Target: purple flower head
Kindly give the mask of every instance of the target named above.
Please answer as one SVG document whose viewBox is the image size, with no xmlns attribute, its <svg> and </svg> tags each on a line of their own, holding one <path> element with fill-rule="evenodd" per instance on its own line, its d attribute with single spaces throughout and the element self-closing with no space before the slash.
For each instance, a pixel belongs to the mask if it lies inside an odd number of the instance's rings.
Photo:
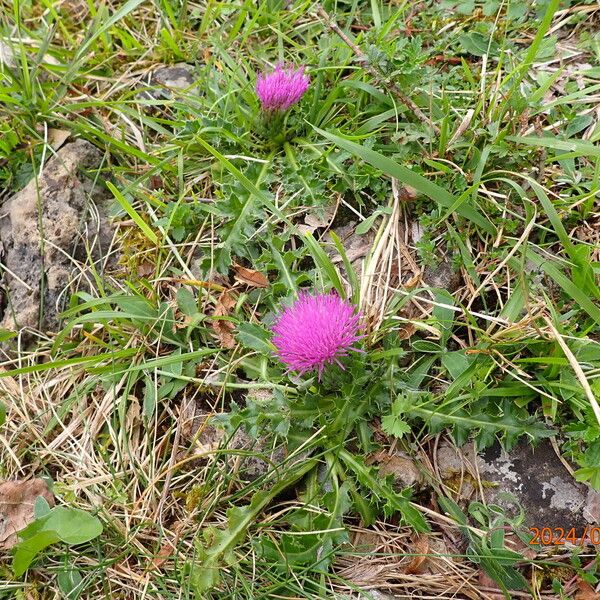
<svg viewBox="0 0 600 600">
<path fill-rule="evenodd" d="M 362 352 L 352 345 L 365 336 L 357 335 L 360 328 L 360 315 L 356 313 L 354 306 L 333 293 L 312 295 L 305 293 L 300 293 L 299 297 L 292 305 L 281 312 L 273 329 L 274 333 L 273 342 L 277 349 L 277 356 L 288 367 L 287 371 L 296 371 L 302 374 L 316 369 L 320 378 L 326 365 L 334 362 L 344 369 L 339 358 L 348 355 L 349 350 Z"/>
<path fill-rule="evenodd" d="M 256 92 L 264 111 L 269 111 L 284 112 L 299 101 L 307 90 L 310 82 L 310 78 L 304 74 L 305 67 L 303 66 L 295 70 L 291 67 L 286 68 L 281 65 L 277 65 L 274 71 L 270 73 L 264 73 L 257 78 Z"/>
</svg>

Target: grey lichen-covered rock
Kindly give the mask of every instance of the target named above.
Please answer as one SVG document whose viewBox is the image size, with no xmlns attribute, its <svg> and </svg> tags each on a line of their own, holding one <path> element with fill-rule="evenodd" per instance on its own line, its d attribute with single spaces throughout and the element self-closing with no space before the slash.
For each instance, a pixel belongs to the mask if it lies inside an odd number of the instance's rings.
<svg viewBox="0 0 600 600">
<path fill-rule="evenodd" d="M 576 482 L 565 466 L 557 456 L 550 442 L 545 440 L 534 448 L 524 440 L 507 453 L 498 446 L 493 446 L 482 455 L 479 467 L 482 479 L 495 484 L 493 487 L 485 486 L 487 501 L 498 504 L 510 512 L 515 510 L 514 505 L 506 496 L 506 492 L 514 496 L 517 503 L 525 510 L 525 522 L 528 527 L 575 529 L 579 536 L 588 525 L 596 525 L 600 519 L 600 494 L 586 485 Z"/>
<path fill-rule="evenodd" d="M 600 494 L 586 485 L 575 481 L 572 475 L 559 458 L 548 439 L 533 447 L 524 439 L 507 453 L 498 443 L 476 456 L 472 443 L 458 449 L 446 440 L 439 445 L 436 454 L 437 470 L 441 479 L 456 495 L 456 499 L 465 504 L 478 498 L 482 491 L 486 502 L 496 504 L 503 508 L 508 516 L 515 517 L 523 510 L 525 527 L 562 528 L 566 532 L 573 528 L 579 536 L 588 525 L 596 525 L 600 520 Z"/>
<path fill-rule="evenodd" d="M 141 99 L 160 100 L 172 99 L 172 90 L 188 90 L 198 94 L 198 87 L 193 87 L 195 80 L 193 73 L 193 67 L 184 63 L 172 66 L 160 67 L 149 74 L 147 85 L 151 88 L 140 93 Z"/>
<path fill-rule="evenodd" d="M 84 171 L 99 167 L 102 153 L 87 141 L 77 140 L 62 147 L 55 156 L 48 160 L 39 176 L 3 204 L 0 222 L 0 239 L 2 246 L 2 280 L 5 296 L 5 305 L 0 327 L 11 330 L 23 328 L 53 330 L 58 326 L 58 314 L 69 290 L 78 257 L 85 258 L 85 248 L 102 228 L 101 243 L 113 236 L 106 233 L 108 222 L 105 216 L 100 219 L 90 197 L 90 185 L 85 180 Z"/>
</svg>

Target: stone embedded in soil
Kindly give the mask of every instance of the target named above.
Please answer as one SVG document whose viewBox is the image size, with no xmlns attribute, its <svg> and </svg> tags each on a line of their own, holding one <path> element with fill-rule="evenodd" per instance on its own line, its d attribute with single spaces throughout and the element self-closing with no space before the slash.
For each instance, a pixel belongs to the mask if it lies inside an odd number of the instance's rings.
<svg viewBox="0 0 600 600">
<path fill-rule="evenodd" d="M 447 261 L 443 261 L 434 267 L 427 266 L 424 270 L 422 276 L 423 282 L 428 286 L 433 288 L 444 289 L 451 293 L 457 290 L 461 283 L 461 275 L 459 271 L 454 270 L 451 263 Z"/>
<path fill-rule="evenodd" d="M 373 228 L 364 234 L 360 235 L 355 232 L 357 226 L 356 222 L 352 221 L 344 225 L 334 228 L 333 231 L 340 240 L 345 251 L 347 259 L 349 260 L 355 273 L 361 273 L 361 266 L 363 259 L 367 256 L 373 245 L 375 238 L 376 232 Z M 342 263 L 342 258 L 333 245 L 331 236 L 328 233 L 325 238 L 331 245 L 327 252 L 334 263 Z"/>
<path fill-rule="evenodd" d="M 498 445 L 493 446 L 481 454 L 480 470 L 482 479 L 498 484 L 493 487 L 486 487 L 487 502 L 496 503 L 515 515 L 517 510 L 512 502 L 505 498 L 503 492 L 511 493 L 525 512 L 525 523 L 528 527 L 545 528 L 562 528 L 567 531 L 574 527 L 579 537 L 587 525 L 596 525 L 600 519 L 600 494 L 586 485 L 576 482 L 556 454 L 550 442 L 545 439 L 534 448 L 523 439 L 508 454 Z"/>
<path fill-rule="evenodd" d="M 393 484 L 396 489 L 401 490 L 408 487 L 418 486 L 423 483 L 423 475 L 413 459 L 403 452 L 397 450 L 392 453 L 384 452 L 378 452 L 368 458 L 366 462 L 369 465 L 374 465 L 378 467 L 378 472 L 380 477 L 384 477 L 391 475 L 393 479 Z"/>
<path fill-rule="evenodd" d="M 5 293 L 3 313 L 0 328 L 11 329 L 28 328 L 32 329 L 55 330 L 59 324 L 58 316 L 64 302 L 68 299 L 77 260 L 86 260 L 86 245 L 94 245 L 94 254 L 101 255 L 112 238 L 112 232 L 106 216 L 98 216 L 105 194 L 98 186 L 94 188 L 80 172 L 98 167 L 101 162 L 101 152 L 87 141 L 77 140 L 62 147 L 45 165 L 40 175 L 3 204 L 0 222 L 0 239 L 2 246 L 3 284 Z"/>
<path fill-rule="evenodd" d="M 155 70 L 150 74 L 147 86 L 154 88 L 143 91 L 140 95 L 141 99 L 162 100 L 166 100 L 171 99 L 173 93 L 169 90 L 188 90 L 194 93 L 198 93 L 198 87 L 192 87 L 195 81 L 193 73 L 193 67 L 184 63 L 166 67 L 161 67 Z"/>
<path fill-rule="evenodd" d="M 227 458 L 230 467 L 237 476 L 246 481 L 254 481 L 281 465 L 285 460 L 287 453 L 285 447 L 280 443 L 274 447 L 269 434 L 259 435 L 256 439 L 251 436 L 240 426 L 231 436 L 222 428 L 214 424 L 214 418 L 218 416 L 213 413 L 207 413 L 194 403 L 189 401 L 183 405 L 180 413 L 182 438 L 189 443 L 193 443 L 195 451 L 201 454 L 208 455 L 222 447 Z M 182 452 L 181 459 L 186 454 Z"/>
<path fill-rule="evenodd" d="M 454 491 L 458 493 L 461 499 L 470 499 L 475 491 L 476 466 L 475 459 L 475 454 L 473 444 L 467 444 L 461 448 L 457 448 L 448 440 L 443 440 L 438 447 L 436 455 L 436 463 L 439 475 L 442 481 Z"/>
<path fill-rule="evenodd" d="M 441 479 L 459 494 L 462 501 L 475 500 L 475 492 L 482 489 L 486 502 L 500 505 L 510 517 L 518 516 L 520 507 L 524 510 L 526 527 L 545 528 L 562 528 L 567 532 L 573 527 L 579 537 L 587 525 L 596 525 L 600 519 L 600 494 L 586 485 L 576 481 L 556 454 L 549 440 L 543 440 L 533 448 L 524 438 L 507 453 L 498 443 L 480 453 L 475 466 L 473 445 L 469 444 L 458 450 L 449 443 L 441 442 L 436 455 L 436 462 Z M 481 487 L 476 483 L 478 476 L 482 483 Z"/>
</svg>

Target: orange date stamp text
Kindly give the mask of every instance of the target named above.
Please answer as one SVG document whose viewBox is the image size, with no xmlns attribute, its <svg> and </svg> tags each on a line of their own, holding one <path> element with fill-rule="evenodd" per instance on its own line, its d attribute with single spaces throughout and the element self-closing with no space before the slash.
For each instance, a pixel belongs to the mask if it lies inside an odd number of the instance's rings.
<svg viewBox="0 0 600 600">
<path fill-rule="evenodd" d="M 530 526 L 529 531 L 533 536 L 529 543 L 532 545 L 555 546 L 564 545 L 567 543 L 583 546 L 588 545 L 600 545 L 600 527 L 594 527 L 586 526 L 580 535 L 575 528 L 566 529 L 559 527 L 545 527 L 539 528 Z"/>
</svg>

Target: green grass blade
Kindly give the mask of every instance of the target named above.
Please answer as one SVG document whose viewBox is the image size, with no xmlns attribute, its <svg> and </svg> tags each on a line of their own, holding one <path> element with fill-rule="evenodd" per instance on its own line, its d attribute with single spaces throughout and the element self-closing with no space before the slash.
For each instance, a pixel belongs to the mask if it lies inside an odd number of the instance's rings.
<svg viewBox="0 0 600 600">
<path fill-rule="evenodd" d="M 528 248 L 527 256 L 534 264 L 540 268 L 560 286 L 566 294 L 598 324 L 600 325 L 600 310 L 588 296 L 578 287 L 551 262 L 547 259 L 542 257 L 532 250 Z"/>
<path fill-rule="evenodd" d="M 400 165 L 393 160 L 373 150 L 329 132 L 313 127 L 316 131 L 336 145 L 359 157 L 366 162 L 379 169 L 388 175 L 415 189 L 446 208 L 455 207 L 457 213 L 477 225 L 486 232 L 491 234 L 495 231 L 491 223 L 476 209 L 468 204 L 466 200 L 462 201 L 443 188 L 405 167 Z"/>
<path fill-rule="evenodd" d="M 579 140 L 564 140 L 552 137 L 523 136 L 508 136 L 504 139 L 527 145 L 550 148 L 556 150 L 561 150 L 574 153 L 579 156 L 589 156 L 600 157 L 600 146 L 587 142 Z"/>
<path fill-rule="evenodd" d="M 157 244 L 158 242 L 158 238 L 152 230 L 139 214 L 117 188 L 110 182 L 106 182 L 107 187 L 109 188 L 121 206 L 138 226 L 152 243 Z"/>
</svg>

